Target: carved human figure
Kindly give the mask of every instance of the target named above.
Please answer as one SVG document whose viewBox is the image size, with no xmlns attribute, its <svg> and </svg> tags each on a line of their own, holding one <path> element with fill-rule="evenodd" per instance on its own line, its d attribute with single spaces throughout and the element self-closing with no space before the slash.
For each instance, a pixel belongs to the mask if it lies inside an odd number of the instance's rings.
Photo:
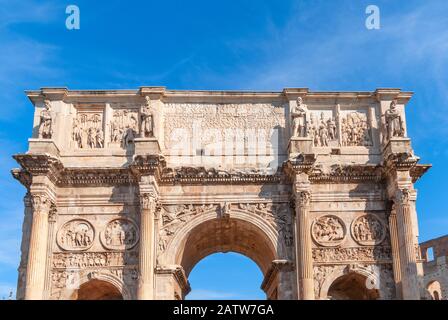
<svg viewBox="0 0 448 320">
<path fill-rule="evenodd" d="M 303 101 L 302 97 L 298 97 L 297 102 L 297 106 L 295 106 L 292 110 L 291 114 L 293 125 L 293 132 L 292 136 L 295 137 L 304 137 L 307 135 L 306 124 L 306 116 L 308 109 L 307 110 L 307 105 L 303 103 Z"/>
<path fill-rule="evenodd" d="M 333 117 L 332 117 L 327 120 L 327 126 L 329 135 L 329 139 L 331 140 L 335 140 L 336 138 L 336 123 Z"/>
<path fill-rule="evenodd" d="M 90 148 L 95 148 L 96 146 L 96 132 L 94 128 L 92 127 L 90 127 L 88 133 L 88 144 Z"/>
<path fill-rule="evenodd" d="M 313 238 L 320 244 L 326 246 L 330 246 L 337 245 L 342 242 L 345 236 L 345 229 L 342 220 L 334 216 L 322 216 L 315 220 L 313 224 L 312 231 Z"/>
<path fill-rule="evenodd" d="M 365 215 L 355 219 L 352 225 L 352 233 L 354 240 L 363 245 L 373 245 L 378 244 L 384 240 L 385 234 L 384 228 L 379 219 L 373 215 L 369 214 L 370 215 Z"/>
<path fill-rule="evenodd" d="M 46 108 L 42 110 L 40 116 L 40 121 L 39 128 L 38 132 L 39 138 L 47 139 L 51 139 L 53 131 L 52 126 L 51 105 L 49 100 L 44 100 L 45 107 Z"/>
<path fill-rule="evenodd" d="M 140 120 L 141 126 L 140 133 L 141 137 L 153 137 L 153 124 L 151 108 L 151 100 L 149 96 L 145 96 L 146 102 L 146 104 L 140 107 Z"/>
<path fill-rule="evenodd" d="M 393 137 L 402 137 L 404 136 L 404 132 L 403 123 L 400 113 L 396 106 L 398 101 L 394 100 L 390 103 L 390 108 L 386 111 L 384 115 L 385 119 L 385 123 L 387 130 L 387 135 L 389 139 Z"/>
<path fill-rule="evenodd" d="M 103 148 L 104 144 L 104 137 L 103 130 L 100 128 L 98 128 L 96 132 L 96 146 L 100 148 Z"/>
<path fill-rule="evenodd" d="M 328 141 L 329 135 L 328 130 L 324 123 L 325 122 L 322 122 L 319 128 L 320 145 L 323 146 L 328 146 Z"/>
</svg>

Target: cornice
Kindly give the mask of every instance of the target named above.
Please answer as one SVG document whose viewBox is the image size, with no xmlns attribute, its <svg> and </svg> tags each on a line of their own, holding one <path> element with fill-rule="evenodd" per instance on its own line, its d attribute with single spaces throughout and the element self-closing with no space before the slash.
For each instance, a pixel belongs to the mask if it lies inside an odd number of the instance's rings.
<svg viewBox="0 0 448 320">
<path fill-rule="evenodd" d="M 414 183 L 424 175 L 432 166 L 431 164 L 417 164 L 411 168 L 410 173 L 412 180 L 413 184 Z"/>
<path fill-rule="evenodd" d="M 416 181 L 432 166 L 428 165 L 417 165 L 414 157 L 409 158 L 396 156 L 390 159 L 393 164 L 382 165 L 368 164 L 359 164 L 333 165 L 325 170 L 316 163 L 315 157 L 305 157 L 298 160 L 289 160 L 284 163 L 281 169 L 274 173 L 263 170 L 235 170 L 227 171 L 210 168 L 198 167 L 183 167 L 175 168 L 167 167 L 164 157 L 160 155 L 136 156 L 131 164 L 126 167 L 109 168 L 73 167 L 65 168 L 59 159 L 46 154 L 22 154 L 14 156 L 22 168 L 12 170 L 13 177 L 20 181 L 27 189 L 31 185 L 32 177 L 46 175 L 57 186 L 61 187 L 80 186 L 106 186 L 138 184 L 142 176 L 153 175 L 161 185 L 195 185 L 200 184 L 211 185 L 234 184 L 238 185 L 247 184 L 288 184 L 292 182 L 297 174 L 304 173 L 309 177 L 309 181 L 314 184 L 329 183 L 348 183 L 371 182 L 382 183 L 391 170 L 410 170 L 411 176 Z"/>
<path fill-rule="evenodd" d="M 57 185 L 63 187 L 77 186 L 94 185 L 111 186 L 118 185 L 128 185 L 137 183 L 137 179 L 128 168 L 106 168 L 102 169 L 84 168 L 65 168 L 62 173 Z"/>
<path fill-rule="evenodd" d="M 315 183 L 342 183 L 355 182 L 353 183 L 362 182 L 376 182 L 378 183 L 383 181 L 385 177 L 384 174 L 384 169 L 381 165 L 365 164 L 351 164 L 349 165 L 332 165 L 329 172 L 324 172 L 319 168 L 314 168 L 309 177 L 310 182 Z"/>
<path fill-rule="evenodd" d="M 182 167 L 178 168 L 164 168 L 162 173 L 161 182 L 164 184 L 241 184 L 279 183 L 284 182 L 284 176 L 279 173 L 271 174 L 264 171 L 253 170 L 247 171 L 228 171 L 213 169 L 207 169 L 203 167 Z"/>
<path fill-rule="evenodd" d="M 22 179 L 28 174 L 31 176 L 47 176 L 55 185 L 60 178 L 61 171 L 64 169 L 62 162 L 56 157 L 52 156 L 48 154 L 17 154 L 12 157 L 21 165 L 21 169 L 13 169 L 12 173 L 14 177 Z M 26 180 L 24 184 L 26 187 Z M 23 180 L 18 180 L 21 182 Z"/>
<path fill-rule="evenodd" d="M 64 87 L 42 88 L 39 90 L 28 90 L 24 92 L 33 103 L 41 101 L 45 98 L 57 100 L 84 98 L 115 97 L 138 97 L 150 95 L 157 99 L 168 98 L 211 98 L 215 97 L 226 98 L 252 98 L 263 99 L 267 98 L 274 99 L 284 98 L 289 99 L 296 99 L 299 95 L 307 98 L 340 99 L 375 99 L 379 101 L 386 99 L 398 99 L 402 102 L 406 103 L 412 96 L 413 92 L 404 92 L 399 89 L 392 88 L 388 89 L 379 88 L 374 91 L 311 91 L 307 88 L 286 88 L 281 91 L 219 90 L 172 90 L 159 86 L 143 86 L 138 89 L 106 90 L 70 90 Z"/>
</svg>

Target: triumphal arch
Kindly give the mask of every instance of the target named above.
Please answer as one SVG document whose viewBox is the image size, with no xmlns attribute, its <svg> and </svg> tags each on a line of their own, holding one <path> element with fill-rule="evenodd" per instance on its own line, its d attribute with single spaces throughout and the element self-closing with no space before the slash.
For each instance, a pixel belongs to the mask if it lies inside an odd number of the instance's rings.
<svg viewBox="0 0 448 320">
<path fill-rule="evenodd" d="M 407 134 L 405 107 L 413 94 L 396 89 L 378 89 L 373 92 L 314 92 L 304 88 L 289 88 L 279 92 L 200 91 L 169 90 L 163 87 L 142 87 L 137 90 L 70 90 L 63 88 L 44 88 L 26 93 L 36 109 L 28 152 L 14 156 L 20 167 L 11 173 L 27 188 L 17 295 L 18 299 L 183 299 L 190 290 L 188 276 L 195 264 L 211 253 L 234 251 L 251 258 L 265 275 L 261 286 L 268 299 L 420 299 L 424 294 L 422 260 L 419 254 L 415 183 L 431 166 L 419 164 Z"/>
</svg>

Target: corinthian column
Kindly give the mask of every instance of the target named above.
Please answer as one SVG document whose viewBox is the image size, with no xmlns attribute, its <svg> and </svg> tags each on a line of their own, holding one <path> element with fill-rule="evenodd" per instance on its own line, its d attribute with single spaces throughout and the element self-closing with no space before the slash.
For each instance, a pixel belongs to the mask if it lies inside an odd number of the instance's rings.
<svg viewBox="0 0 448 320">
<path fill-rule="evenodd" d="M 139 280 L 137 296 L 139 300 L 150 300 L 154 299 L 154 280 L 155 258 L 155 240 L 154 219 L 156 207 L 156 194 L 149 192 L 140 194 L 140 208 L 141 212 L 140 231 L 140 242 L 139 265 Z"/>
<path fill-rule="evenodd" d="M 417 263 L 416 258 L 414 229 L 413 226 L 410 193 L 410 189 L 400 189 L 396 191 L 395 201 L 399 247 L 399 251 L 401 271 L 402 291 L 403 300 L 419 300 L 420 296 L 418 282 Z"/>
<path fill-rule="evenodd" d="M 310 229 L 309 213 L 310 197 L 311 195 L 309 191 L 305 190 L 300 190 L 295 192 L 295 202 L 296 224 L 296 251 L 297 271 L 298 285 L 302 300 L 315 300 L 314 291 L 313 266 L 312 255 L 312 247 Z"/>
<path fill-rule="evenodd" d="M 399 247 L 399 243 L 397 225 L 397 218 L 396 213 L 395 204 L 393 204 L 389 218 L 389 226 L 391 242 L 391 246 L 393 263 L 393 269 L 394 277 L 396 292 L 397 299 L 402 299 L 401 276 L 400 252 Z"/>
<path fill-rule="evenodd" d="M 25 296 L 25 300 L 39 300 L 43 299 L 46 271 L 47 251 L 48 229 L 48 219 L 51 203 L 47 196 L 40 194 L 31 194 L 32 212 L 32 221 L 31 232 L 28 255 Z"/>
</svg>

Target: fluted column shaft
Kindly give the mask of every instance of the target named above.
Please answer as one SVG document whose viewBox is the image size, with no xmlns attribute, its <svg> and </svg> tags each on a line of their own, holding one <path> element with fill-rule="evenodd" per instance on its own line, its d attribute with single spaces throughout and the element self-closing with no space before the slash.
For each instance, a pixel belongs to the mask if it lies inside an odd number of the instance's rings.
<svg viewBox="0 0 448 320">
<path fill-rule="evenodd" d="M 140 227 L 140 242 L 139 265 L 139 282 L 137 296 L 139 300 L 150 300 L 154 299 L 154 280 L 155 258 L 155 236 L 154 219 L 156 207 L 156 198 L 154 194 L 148 193 L 144 193 L 140 195 L 141 216 Z"/>
<path fill-rule="evenodd" d="M 417 264 L 415 246 L 415 237 L 413 233 L 414 228 L 413 227 L 410 194 L 409 189 L 402 189 L 397 191 L 395 201 L 397 220 L 397 225 L 399 245 L 401 272 L 402 290 L 403 299 L 408 300 L 419 300 L 420 296 L 418 282 Z"/>
<path fill-rule="evenodd" d="M 397 218 L 396 214 L 395 205 L 393 205 L 389 219 L 389 226 L 391 242 L 391 246 L 393 261 L 393 269 L 396 293 L 398 299 L 402 299 L 401 270 L 400 258 L 399 247 L 399 243 L 397 225 Z"/>
<path fill-rule="evenodd" d="M 55 234 L 56 216 L 56 210 L 54 207 L 50 209 L 48 219 L 48 237 L 47 248 L 46 271 L 45 277 L 44 294 L 44 299 L 49 299 L 51 294 L 51 266 L 53 250 L 53 246 Z"/>
<path fill-rule="evenodd" d="M 28 255 L 26 282 L 25 297 L 26 300 L 39 300 L 43 299 L 46 271 L 47 251 L 48 229 L 48 216 L 51 204 L 51 203 L 47 196 L 43 195 L 31 195 L 32 209 L 33 207 L 31 232 Z"/>
<path fill-rule="evenodd" d="M 296 249 L 297 271 L 297 275 L 299 283 L 299 288 L 302 300 L 315 300 L 314 291 L 313 266 L 312 253 L 312 244 L 311 240 L 309 215 L 310 197 L 311 195 L 309 191 L 297 191 L 295 195 L 296 231 Z"/>
</svg>

